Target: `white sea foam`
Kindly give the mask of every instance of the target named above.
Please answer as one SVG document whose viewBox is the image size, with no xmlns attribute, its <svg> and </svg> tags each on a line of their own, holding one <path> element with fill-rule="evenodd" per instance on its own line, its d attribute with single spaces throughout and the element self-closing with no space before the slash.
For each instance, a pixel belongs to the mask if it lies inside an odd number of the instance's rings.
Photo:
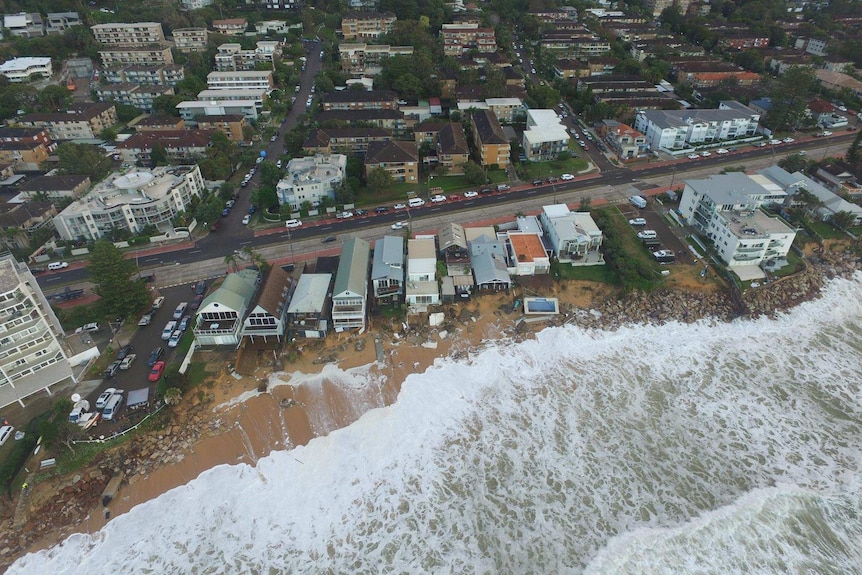
<svg viewBox="0 0 862 575">
<path fill-rule="evenodd" d="M 98 535 L 74 535 L 60 546 L 21 559 L 8 573 L 512 573 L 667 574 L 704 573 L 856 573 L 861 562 L 859 541 L 862 530 L 859 481 L 862 435 L 859 367 L 862 363 L 862 277 L 832 282 L 824 296 L 775 319 L 623 328 L 613 333 L 566 328 L 546 329 L 534 341 L 489 347 L 466 362 L 441 361 L 426 373 L 409 377 L 395 405 L 371 411 L 354 424 L 288 452 L 275 452 L 253 465 L 220 466 L 111 522 Z M 348 387 L 363 379 L 354 373 Z"/>
</svg>

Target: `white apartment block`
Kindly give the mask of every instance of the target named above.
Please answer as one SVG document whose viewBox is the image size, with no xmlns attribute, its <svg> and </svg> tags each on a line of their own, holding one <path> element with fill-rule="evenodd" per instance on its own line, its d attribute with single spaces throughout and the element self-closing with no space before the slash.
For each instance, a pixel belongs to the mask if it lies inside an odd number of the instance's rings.
<svg viewBox="0 0 862 575">
<path fill-rule="evenodd" d="M 208 89 L 217 90 L 252 89 L 265 91 L 269 94 L 274 88 L 273 72 L 269 71 L 229 71 L 227 72 L 212 72 L 207 75 L 207 79 Z"/>
<path fill-rule="evenodd" d="M 43 20 L 39 13 L 26 13 L 22 12 L 17 14 L 5 15 L 3 18 L 3 28 L 12 36 L 27 38 L 40 37 L 45 35 L 45 29 Z"/>
<path fill-rule="evenodd" d="M 180 9 L 185 11 L 192 10 L 200 9 L 209 6 L 213 3 L 213 0 L 180 0 Z"/>
<path fill-rule="evenodd" d="M 136 48 L 124 48 L 118 47 L 99 51 L 101 60 L 104 67 L 120 66 L 137 64 L 144 65 L 162 65 L 174 63 L 173 57 L 170 47 L 154 47 Z"/>
<path fill-rule="evenodd" d="M 172 35 L 176 49 L 182 53 L 198 52 L 205 51 L 207 46 L 208 32 L 207 28 L 184 28 L 182 29 L 176 29 L 172 31 Z"/>
<path fill-rule="evenodd" d="M 254 120 L 258 118 L 258 113 L 259 107 L 255 100 L 227 100 L 217 101 L 213 100 L 201 101 L 185 101 L 178 103 L 176 107 L 179 111 L 181 117 L 187 121 L 194 121 L 196 117 L 205 116 L 243 115 L 248 120 Z"/>
<path fill-rule="evenodd" d="M 669 111 L 663 110 L 646 110 L 637 113 L 634 128 L 646 136 L 647 143 L 652 150 L 682 150 L 705 144 L 717 143 L 755 136 L 761 115 L 751 108 L 734 101 L 721 101 L 718 109 Z"/>
<path fill-rule="evenodd" d="M 39 74 L 46 78 L 52 78 L 53 72 L 51 58 L 43 57 L 23 57 L 5 61 L 0 67 L 0 75 L 6 76 L 9 81 L 13 83 L 17 83 L 26 82 L 33 74 Z"/>
<path fill-rule="evenodd" d="M 786 258 L 797 232 L 785 224 L 781 218 L 769 216 L 759 208 L 764 205 L 783 203 L 787 194 L 781 187 L 764 175 L 747 175 L 741 172 L 734 172 L 726 174 L 715 175 L 703 180 L 686 180 L 679 210 L 683 218 L 711 240 L 720 258 L 729 266 L 755 266 L 769 260 Z"/>
<path fill-rule="evenodd" d="M 273 65 L 277 56 L 281 55 L 281 47 L 278 41 L 259 41 L 255 49 L 243 50 L 239 43 L 228 43 L 220 45 L 215 56 L 215 71 L 253 71 L 258 63 L 265 63 Z"/>
<path fill-rule="evenodd" d="M 63 333 L 63 329 L 35 279 L 26 265 L 15 261 L 13 256 L 0 256 L 0 408 L 17 401 L 23 405 L 23 399 L 35 393 L 62 381 L 73 378 L 67 355 L 59 340 Z"/>
<path fill-rule="evenodd" d="M 425 238 L 421 239 L 409 239 L 407 243 L 407 278 L 405 288 L 405 301 L 410 305 L 431 305 L 440 303 L 440 296 L 439 289 L 436 279 L 436 270 L 437 259 L 436 244 L 434 238 Z"/>
<path fill-rule="evenodd" d="M 280 205 L 288 205 L 294 210 L 298 210 L 303 203 L 310 202 L 315 208 L 324 197 L 335 199 L 335 188 L 343 182 L 346 176 L 347 156 L 342 154 L 319 154 L 312 157 L 304 157 L 291 159 L 287 165 L 286 176 L 276 185 L 276 191 Z"/>
<path fill-rule="evenodd" d="M 165 43 L 165 37 L 160 22 L 139 22 L 137 23 L 114 23 L 98 24 L 91 27 L 96 41 L 102 44 L 117 46 L 127 46 L 157 44 Z"/>
<path fill-rule="evenodd" d="M 396 46 L 360 43 L 344 43 L 339 45 L 339 55 L 343 71 L 357 77 L 366 76 L 374 76 L 382 71 L 382 62 L 388 58 L 400 55 L 409 56 L 413 54 L 414 46 Z"/>
<path fill-rule="evenodd" d="M 528 161 L 549 161 L 557 158 L 561 152 L 568 151 L 569 133 L 554 110 L 550 109 L 527 110 L 527 119 L 522 138 L 522 145 L 523 151 Z"/>
<path fill-rule="evenodd" d="M 123 229 L 138 233 L 148 225 L 154 225 L 161 231 L 173 230 L 171 219 L 178 213 L 189 208 L 193 198 L 201 196 L 205 189 L 203 178 L 197 165 L 159 167 L 152 170 L 136 169 L 124 174 L 114 173 L 98 184 L 84 197 L 74 202 L 55 217 L 54 222 L 60 237 L 66 240 L 75 240 L 82 237 L 87 240 L 97 240 L 114 228 Z"/>
</svg>

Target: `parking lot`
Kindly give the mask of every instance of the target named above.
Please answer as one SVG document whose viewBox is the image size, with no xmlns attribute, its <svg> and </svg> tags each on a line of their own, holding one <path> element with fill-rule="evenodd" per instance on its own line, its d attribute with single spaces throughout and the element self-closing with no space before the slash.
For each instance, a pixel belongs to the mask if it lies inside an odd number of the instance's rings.
<svg viewBox="0 0 862 575">
<path fill-rule="evenodd" d="M 673 251 L 676 257 L 676 263 L 689 264 L 694 264 L 694 258 L 684 240 L 685 232 L 684 228 L 670 227 L 663 214 L 677 205 L 665 201 L 663 205 L 659 204 L 655 198 L 649 198 L 647 207 L 639 208 L 628 202 L 619 204 L 619 209 L 626 219 L 643 218 L 647 221 L 645 226 L 631 226 L 632 234 L 645 230 L 652 230 L 656 232 L 660 247 L 651 248 L 651 251 L 662 249 Z"/>
</svg>

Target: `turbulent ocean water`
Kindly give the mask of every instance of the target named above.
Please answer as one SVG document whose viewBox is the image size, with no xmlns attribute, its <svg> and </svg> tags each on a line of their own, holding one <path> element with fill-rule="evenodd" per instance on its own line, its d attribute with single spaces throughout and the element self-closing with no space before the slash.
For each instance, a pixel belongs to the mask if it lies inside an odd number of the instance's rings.
<svg viewBox="0 0 862 575">
<path fill-rule="evenodd" d="M 256 465 L 220 466 L 110 522 L 99 534 L 72 536 L 60 546 L 21 559 L 8 571 L 13 574 L 112 573 L 158 574 L 411 573 L 650 575 L 852 574 L 862 572 L 862 297 L 862 274 L 830 283 L 823 297 L 773 319 L 631 327 L 610 333 L 566 327 L 546 329 L 533 342 L 494 344 L 464 360 L 443 362 L 406 382 L 395 405 L 366 413 L 358 422 L 294 450 L 271 453 Z M 344 374 L 345 385 L 356 385 L 368 374 Z"/>
</svg>

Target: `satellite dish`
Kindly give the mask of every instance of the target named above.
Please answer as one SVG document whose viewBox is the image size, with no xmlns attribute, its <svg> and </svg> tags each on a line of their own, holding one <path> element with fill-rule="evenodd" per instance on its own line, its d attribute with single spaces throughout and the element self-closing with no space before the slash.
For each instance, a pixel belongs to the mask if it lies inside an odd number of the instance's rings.
<svg viewBox="0 0 862 575">
<path fill-rule="evenodd" d="M 72 394 L 71 399 L 73 403 L 76 403 L 81 400 L 81 395 L 77 393 L 73 393 L 75 394 Z"/>
</svg>

